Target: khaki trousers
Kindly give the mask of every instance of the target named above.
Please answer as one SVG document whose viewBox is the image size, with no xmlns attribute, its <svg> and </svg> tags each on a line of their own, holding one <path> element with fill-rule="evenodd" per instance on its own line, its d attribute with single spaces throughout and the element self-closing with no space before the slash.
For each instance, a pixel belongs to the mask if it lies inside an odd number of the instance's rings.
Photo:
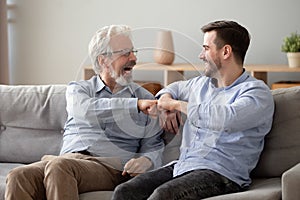
<svg viewBox="0 0 300 200">
<path fill-rule="evenodd" d="M 5 198 L 7 200 L 79 200 L 79 194 L 86 192 L 103 190 L 112 190 L 119 184 L 129 179 L 129 177 L 123 177 L 120 170 L 121 166 L 119 161 L 115 159 L 98 158 L 77 153 L 70 153 L 60 156 L 44 156 L 41 161 L 31 164 L 13 169 L 7 176 Z"/>
</svg>

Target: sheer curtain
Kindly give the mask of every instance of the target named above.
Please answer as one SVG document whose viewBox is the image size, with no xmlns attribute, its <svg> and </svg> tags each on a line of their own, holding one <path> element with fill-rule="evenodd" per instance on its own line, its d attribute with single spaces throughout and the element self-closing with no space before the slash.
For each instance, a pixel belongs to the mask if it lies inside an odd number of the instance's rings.
<svg viewBox="0 0 300 200">
<path fill-rule="evenodd" d="M 8 54 L 8 37 L 7 14 L 7 4 L 6 0 L 0 0 L 0 84 L 9 84 L 9 73 Z"/>
</svg>

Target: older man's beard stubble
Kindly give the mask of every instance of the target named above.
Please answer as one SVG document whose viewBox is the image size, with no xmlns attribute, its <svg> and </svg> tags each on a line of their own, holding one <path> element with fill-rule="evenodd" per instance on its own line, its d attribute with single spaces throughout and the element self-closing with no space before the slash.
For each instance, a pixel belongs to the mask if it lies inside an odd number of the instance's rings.
<svg viewBox="0 0 300 200">
<path fill-rule="evenodd" d="M 127 63 L 122 67 L 119 77 L 118 75 L 111 67 L 110 69 L 110 73 L 111 77 L 115 79 L 116 83 L 122 86 L 125 86 L 133 82 L 132 75 L 132 70 L 136 63 L 135 61 L 131 61 Z"/>
</svg>

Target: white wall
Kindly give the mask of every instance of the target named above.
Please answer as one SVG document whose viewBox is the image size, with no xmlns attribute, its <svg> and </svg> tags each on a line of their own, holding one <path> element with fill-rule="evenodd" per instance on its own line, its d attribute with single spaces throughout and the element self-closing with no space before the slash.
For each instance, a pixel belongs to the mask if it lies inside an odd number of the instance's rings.
<svg viewBox="0 0 300 200">
<path fill-rule="evenodd" d="M 11 84 L 47 84 L 60 83 L 64 84 L 81 78 L 81 70 L 83 65 L 89 64 L 87 57 L 87 46 L 92 35 L 100 27 L 111 24 L 129 24 L 134 30 L 135 46 L 139 48 L 150 47 L 154 45 L 155 35 L 157 28 L 165 28 L 173 30 L 175 49 L 176 53 L 190 62 L 200 62 L 197 57 L 201 49 L 203 35 L 200 30 L 201 26 L 213 20 L 222 19 L 231 19 L 237 21 L 249 29 L 252 39 L 246 59 L 246 64 L 287 64 L 286 55 L 280 51 L 282 39 L 291 32 L 300 31 L 300 0 L 294 0 L 277 1 L 271 0 L 258 0 L 244 1 L 238 0 L 216 1 L 190 0 L 132 0 L 126 1 L 114 0 L 9 0 L 17 6 L 10 11 L 9 16 L 13 20 L 10 24 L 11 63 Z M 280 80 L 300 80 L 300 73 L 280 73 L 270 75 L 269 83 Z M 157 73 L 134 73 L 136 79 L 151 80 L 162 79 Z M 139 62 L 153 62 L 152 51 L 146 50 L 139 52 Z M 183 62 L 178 56 L 174 62 Z"/>
</svg>

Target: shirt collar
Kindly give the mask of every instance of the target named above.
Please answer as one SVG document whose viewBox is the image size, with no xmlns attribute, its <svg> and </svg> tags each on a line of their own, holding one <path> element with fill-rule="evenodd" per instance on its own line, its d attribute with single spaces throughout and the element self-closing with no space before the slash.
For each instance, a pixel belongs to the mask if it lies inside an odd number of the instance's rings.
<svg viewBox="0 0 300 200">
<path fill-rule="evenodd" d="M 225 90 L 232 88 L 230 87 L 233 87 L 243 82 L 247 79 L 249 78 L 249 74 L 248 73 L 245 69 L 246 68 L 243 68 L 243 72 L 231 85 L 224 87 L 221 88 Z M 214 81 L 215 81 L 214 79 L 210 78 L 210 82 L 212 87 L 215 87 Z"/>
<path fill-rule="evenodd" d="M 96 77 L 96 93 L 97 93 L 104 89 L 110 92 L 112 91 L 108 88 L 98 74 Z M 134 89 L 134 85 L 135 84 L 131 83 L 129 85 L 124 87 L 123 89 L 118 92 L 121 92 L 126 90 L 130 90 L 128 91 L 130 92 L 132 96 L 134 96 L 134 92 L 132 91 L 134 91 L 133 87 Z"/>
<path fill-rule="evenodd" d="M 99 75 L 97 75 L 96 78 L 96 93 L 100 92 L 100 91 L 106 87 L 106 86 L 102 80 L 101 79 Z"/>
<path fill-rule="evenodd" d="M 230 89 L 230 88 L 235 86 L 241 83 L 247 81 L 245 80 L 249 78 L 249 74 L 248 73 L 245 69 L 244 67 L 243 69 L 243 73 L 230 85 L 225 87 L 225 89 Z"/>
</svg>

